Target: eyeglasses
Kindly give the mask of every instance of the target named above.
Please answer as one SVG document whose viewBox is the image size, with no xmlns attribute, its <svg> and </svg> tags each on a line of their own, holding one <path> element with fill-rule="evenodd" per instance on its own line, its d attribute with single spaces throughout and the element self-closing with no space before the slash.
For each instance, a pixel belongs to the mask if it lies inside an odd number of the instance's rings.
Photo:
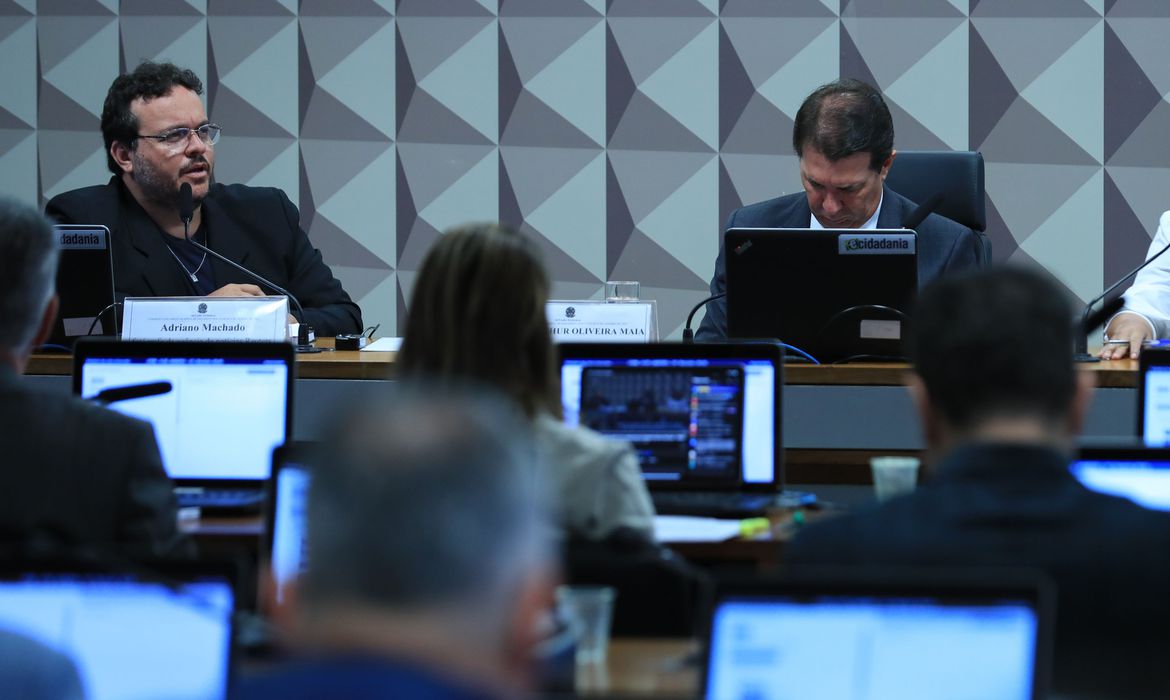
<svg viewBox="0 0 1170 700">
<path fill-rule="evenodd" d="M 216 144 L 221 133 L 221 126 L 209 122 L 195 129 L 180 127 L 155 135 L 136 134 L 136 138 L 146 138 L 154 140 L 173 149 L 182 148 L 194 132 L 205 145 L 212 146 Z"/>
</svg>

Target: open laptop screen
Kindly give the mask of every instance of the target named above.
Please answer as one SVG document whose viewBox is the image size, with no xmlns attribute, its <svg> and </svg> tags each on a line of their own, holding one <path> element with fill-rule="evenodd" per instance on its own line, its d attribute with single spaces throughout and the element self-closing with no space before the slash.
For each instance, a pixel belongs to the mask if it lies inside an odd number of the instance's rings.
<svg viewBox="0 0 1170 700">
<path fill-rule="evenodd" d="M 566 424 L 586 426 L 603 434 L 633 443 L 645 477 L 652 487 L 688 483 L 734 487 L 749 486 L 776 488 L 782 486 L 780 463 L 779 400 L 782 369 L 779 347 L 765 344 L 723 345 L 685 344 L 565 344 L 560 346 L 562 404 Z"/>
<path fill-rule="evenodd" d="M 1155 510 L 1170 511 L 1170 448 L 1112 447 L 1082 447 L 1076 461 L 1069 468 L 1081 484 L 1094 491 L 1126 498 L 1143 507 Z"/>
<path fill-rule="evenodd" d="M 711 625 L 705 697 L 713 699 L 802 697 L 927 699 L 940 697 L 940 688 L 962 688 L 962 693 L 950 697 L 1026 699 L 1036 696 L 1040 615 L 1035 598 L 988 595 L 941 596 L 918 590 L 868 592 L 859 588 L 855 591 L 784 593 L 722 597 L 715 608 Z"/>
<path fill-rule="evenodd" d="M 1146 348 L 1140 356 L 1139 399 L 1137 433 L 1148 446 L 1170 446 L 1170 349 Z"/>
<path fill-rule="evenodd" d="M 81 341 L 75 353 L 74 389 L 81 397 L 105 403 L 112 409 L 149 421 L 153 425 L 165 468 L 173 480 L 184 482 L 260 481 L 269 477 L 272 449 L 289 439 L 292 375 L 292 347 L 285 343 L 213 343 Z"/>
<path fill-rule="evenodd" d="M 303 573 L 308 562 L 307 513 L 310 472 L 306 458 L 311 448 L 305 443 L 294 443 L 277 448 L 273 457 L 273 477 L 269 486 L 267 531 L 268 543 L 268 567 L 274 583 L 276 603 L 284 603 L 287 586 Z"/>
<path fill-rule="evenodd" d="M 39 642 L 73 660 L 88 700 L 121 700 L 127 698 L 183 698 L 212 700 L 226 697 L 230 668 L 234 598 L 230 581 L 224 578 L 192 576 L 181 581 L 166 584 L 121 574 L 34 570 L 23 574 L 7 574 L 0 582 L 0 630 Z"/>
</svg>

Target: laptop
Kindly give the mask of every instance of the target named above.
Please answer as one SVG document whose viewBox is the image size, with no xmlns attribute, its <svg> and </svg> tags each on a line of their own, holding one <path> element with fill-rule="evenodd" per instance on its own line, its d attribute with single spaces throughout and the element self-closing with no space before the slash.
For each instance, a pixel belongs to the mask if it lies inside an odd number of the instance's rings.
<svg viewBox="0 0 1170 700">
<path fill-rule="evenodd" d="M 232 576 L 227 570 L 206 564 L 168 564 L 127 573 L 64 562 L 26 562 L 7 560 L 0 567 L 0 630 L 40 643 L 72 660 L 88 700 L 122 700 L 126 698 L 181 698 L 216 700 L 227 697 L 232 667 L 234 593 Z"/>
<path fill-rule="evenodd" d="M 70 350 L 77 338 L 89 335 L 118 335 L 118 314 L 113 306 L 115 298 L 110 232 L 106 227 L 99 225 L 57 225 L 52 228 L 60 252 L 56 280 L 56 289 L 59 299 L 59 311 L 51 334 L 44 347 L 51 349 Z"/>
<path fill-rule="evenodd" d="M 1093 445 L 1080 447 L 1076 460 L 1070 466 L 1071 471 L 1081 484 L 1094 491 L 1126 498 L 1143 507 L 1154 510 L 1170 511 L 1170 448 L 1158 447 Z"/>
<path fill-rule="evenodd" d="M 579 343 L 558 345 L 564 422 L 587 427 L 607 436 L 632 443 L 658 514 L 709 515 L 719 517 L 751 517 L 783 503 L 781 419 L 782 349 L 774 343 L 678 344 Z"/>
<path fill-rule="evenodd" d="M 266 550 L 268 570 L 274 585 L 275 604 L 280 604 L 285 601 L 288 586 L 304 572 L 308 561 L 307 522 L 308 489 L 310 484 L 309 455 L 314 448 L 312 443 L 294 442 L 278 447 L 273 454 L 272 478 L 269 483 L 266 518 Z"/>
<path fill-rule="evenodd" d="M 1144 348 L 1140 356 L 1138 387 L 1137 434 L 1148 446 L 1170 446 L 1170 348 Z"/>
<path fill-rule="evenodd" d="M 728 337 L 733 338 L 775 338 L 810 354 L 822 363 L 859 359 L 903 359 L 902 338 L 907 315 L 918 288 L 917 234 L 910 230 L 872 230 L 748 229 L 733 228 L 724 232 L 724 251 Z"/>
<path fill-rule="evenodd" d="M 272 451 L 291 437 L 294 350 L 289 343 L 120 341 L 104 339 L 84 339 L 74 347 L 73 393 L 152 423 L 165 469 L 175 484 L 180 507 L 201 507 L 227 511 L 259 512 L 263 502 L 266 482 L 270 475 Z"/>
<path fill-rule="evenodd" d="M 1001 580 L 978 571 L 944 576 L 934 571 L 888 571 L 880 573 L 841 570 L 825 574 L 809 574 L 722 585 L 717 592 L 709 627 L 703 695 L 710 700 L 749 698 L 898 698 L 902 700 L 964 698 L 1030 699 L 1044 697 L 1048 685 L 1052 630 L 1052 589 L 1042 577 L 1024 576 Z"/>
</svg>

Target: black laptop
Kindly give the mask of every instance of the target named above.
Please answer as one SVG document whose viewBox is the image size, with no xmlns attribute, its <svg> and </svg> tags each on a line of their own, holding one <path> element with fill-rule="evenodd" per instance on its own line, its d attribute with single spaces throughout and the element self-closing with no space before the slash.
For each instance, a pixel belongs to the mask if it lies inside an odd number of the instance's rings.
<svg viewBox="0 0 1170 700">
<path fill-rule="evenodd" d="M 703 696 L 711 700 L 742 698 L 895 698 L 906 700 L 950 698 L 996 698 L 1002 700 L 1028 700 L 1045 697 L 1050 673 L 1053 615 L 1053 588 L 1041 575 L 1013 574 L 895 570 L 877 572 L 868 570 L 802 571 L 784 578 L 724 583 L 718 589 L 709 628 Z"/>
<path fill-rule="evenodd" d="M 676 344 L 575 343 L 559 345 L 562 400 L 565 421 L 571 425 L 581 425 L 633 445 L 657 511 L 662 514 L 684 514 L 723 517 L 751 517 L 784 503 L 780 419 L 783 368 L 782 349 L 774 343 L 740 344 Z"/>
<path fill-rule="evenodd" d="M 294 350 L 290 343 L 122 341 L 86 338 L 75 345 L 73 381 L 74 393 L 153 424 L 167 473 L 175 483 L 179 506 L 260 511 L 271 469 L 272 451 L 291 437 Z"/>
<path fill-rule="evenodd" d="M 106 227 L 98 225 L 55 225 L 54 234 L 60 252 L 56 280 L 59 309 L 52 333 L 46 344 L 51 349 L 69 350 L 79 337 L 90 335 L 118 335 L 117 321 L 118 315 L 112 305 L 115 300 L 110 233 Z"/>
<path fill-rule="evenodd" d="M 128 698 L 183 698 L 217 700 L 228 697 L 233 651 L 234 570 L 217 564 L 200 562 L 164 563 L 124 570 L 87 563 L 5 560 L 0 566 L 0 631 L 40 644 L 72 661 L 88 700 L 122 700 Z M 18 697 L 13 688 L 2 690 L 3 697 Z"/>
<path fill-rule="evenodd" d="M 724 251 L 728 337 L 733 338 L 775 338 L 814 356 L 820 363 L 853 359 L 901 359 L 905 320 L 918 288 L 917 233 L 907 230 L 736 229 L 724 232 Z"/>
</svg>

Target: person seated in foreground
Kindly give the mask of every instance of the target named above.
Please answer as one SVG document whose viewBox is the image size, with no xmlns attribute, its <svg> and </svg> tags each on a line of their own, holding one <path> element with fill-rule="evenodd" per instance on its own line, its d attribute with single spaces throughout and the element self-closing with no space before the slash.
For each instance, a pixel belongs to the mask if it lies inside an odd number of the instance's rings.
<svg viewBox="0 0 1170 700">
<path fill-rule="evenodd" d="M 1170 647 L 1170 514 L 1146 510 L 1125 499 L 1096 493 L 1082 486 L 1069 471 L 1071 453 L 1090 401 L 1092 374 L 1076 371 L 1072 357 L 1074 308 L 1065 292 L 1045 274 L 1014 267 L 942 279 L 923 291 L 912 317 L 907 351 L 915 366 L 909 386 L 934 468 L 930 479 L 915 492 L 866 510 L 816 524 L 800 532 L 784 553 L 788 565 L 1026 567 L 1044 570 L 1057 585 L 1055 688 L 1067 692 L 1101 692 L 1110 697 L 1138 697 L 1151 688 L 1168 689 L 1165 656 Z"/>
<path fill-rule="evenodd" d="M 151 425 L 66 395 L 36 390 L 22 375 L 33 350 L 50 336 L 59 305 L 54 290 L 58 257 L 55 240 L 48 221 L 31 207 L 0 196 L 0 426 L 0 454 L 4 455 L 0 476 L 0 546 L 48 554 L 89 550 L 101 555 L 151 557 L 190 556 L 194 545 L 178 530 L 173 485 L 164 470 Z"/>
<path fill-rule="evenodd" d="M 530 664 L 542 614 L 551 608 L 556 574 L 539 473 L 527 423 L 508 401 L 442 388 L 398 388 L 393 399 L 352 412 L 329 431 L 312 465 L 307 514 L 309 565 L 287 595 L 277 617 L 294 653 L 290 663 L 267 674 L 242 679 L 236 697 L 293 700 L 315 698 L 484 699 L 524 695 L 532 682 Z"/>
<path fill-rule="evenodd" d="M 652 539 L 654 510 L 636 458 L 629 444 L 609 439 L 583 427 L 569 427 L 562 422 L 557 361 L 545 311 L 550 285 L 535 243 L 513 230 L 497 224 L 478 224 L 451 230 L 441 237 L 427 254 L 412 291 L 404 340 L 396 361 L 401 377 L 425 377 L 441 381 L 478 381 L 498 389 L 518 403 L 530 419 L 550 474 L 546 475 L 558 500 L 559 521 L 566 534 L 587 539 L 603 539 L 622 527 Z"/>
</svg>

